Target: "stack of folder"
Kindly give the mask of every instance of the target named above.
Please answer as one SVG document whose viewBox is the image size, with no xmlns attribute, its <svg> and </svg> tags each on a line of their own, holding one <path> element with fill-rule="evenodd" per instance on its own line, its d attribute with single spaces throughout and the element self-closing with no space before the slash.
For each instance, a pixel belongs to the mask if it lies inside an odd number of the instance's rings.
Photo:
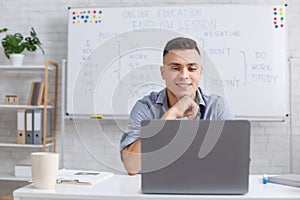
<svg viewBox="0 0 300 200">
<path fill-rule="evenodd" d="M 18 109 L 17 112 L 17 143 L 20 144 L 42 144 L 43 142 L 43 109 Z M 47 132 L 46 136 L 49 137 L 52 135 L 52 113 L 50 109 L 48 112 L 47 110 Z"/>
</svg>

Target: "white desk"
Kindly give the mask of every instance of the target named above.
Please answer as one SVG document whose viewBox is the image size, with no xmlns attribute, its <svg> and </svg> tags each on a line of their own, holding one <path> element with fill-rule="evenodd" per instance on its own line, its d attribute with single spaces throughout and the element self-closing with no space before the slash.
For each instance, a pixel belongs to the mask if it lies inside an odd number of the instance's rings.
<svg viewBox="0 0 300 200">
<path fill-rule="evenodd" d="M 234 199 L 260 199 L 264 200 L 291 199 L 300 199 L 300 188 L 285 186 L 269 183 L 265 185 L 261 183 L 261 179 L 260 176 L 250 176 L 249 191 L 246 195 L 154 195 L 142 194 L 140 190 L 141 186 L 140 176 L 115 175 L 111 178 L 96 185 L 92 186 L 62 184 L 58 184 L 54 190 L 44 190 L 34 189 L 32 184 L 16 190 L 13 192 L 14 200 L 57 200 L 59 199 L 64 200 L 79 199 L 83 200 L 98 199 L 113 200 L 120 199 L 124 200 L 145 199 L 162 199 L 166 200 L 181 199 L 227 199 L 225 200 Z"/>
</svg>

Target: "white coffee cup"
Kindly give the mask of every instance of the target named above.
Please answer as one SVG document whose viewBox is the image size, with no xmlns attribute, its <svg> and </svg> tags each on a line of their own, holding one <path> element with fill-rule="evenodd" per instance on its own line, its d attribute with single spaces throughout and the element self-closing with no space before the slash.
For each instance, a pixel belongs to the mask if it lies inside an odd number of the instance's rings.
<svg viewBox="0 0 300 200">
<path fill-rule="evenodd" d="M 59 163 L 59 155 L 58 153 L 48 152 L 33 152 L 32 154 L 31 152 L 32 176 L 35 188 L 42 189 L 54 189 L 56 184 L 56 180 L 58 171 Z"/>
</svg>

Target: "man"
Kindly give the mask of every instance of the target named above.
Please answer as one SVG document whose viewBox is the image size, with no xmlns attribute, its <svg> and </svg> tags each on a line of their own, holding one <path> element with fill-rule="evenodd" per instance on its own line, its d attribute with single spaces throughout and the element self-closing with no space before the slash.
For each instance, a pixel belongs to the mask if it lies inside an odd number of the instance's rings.
<svg viewBox="0 0 300 200">
<path fill-rule="evenodd" d="M 202 77 L 203 69 L 200 63 L 201 55 L 196 43 L 194 40 L 180 37 L 173 39 L 166 44 L 163 54 L 163 66 L 160 67 L 161 76 L 164 81 L 165 79 L 166 88 L 158 92 L 153 92 L 149 95 L 138 101 L 133 108 L 130 115 L 128 126 L 121 139 L 121 144 L 120 144 L 123 163 L 128 173 L 132 175 L 141 171 L 141 141 L 140 139 L 141 121 L 152 119 L 179 119 L 183 118 L 194 119 L 205 119 L 218 120 L 233 119 L 233 116 L 227 104 L 221 97 L 213 95 L 211 96 L 204 95 L 199 87 L 199 83 Z"/>
</svg>

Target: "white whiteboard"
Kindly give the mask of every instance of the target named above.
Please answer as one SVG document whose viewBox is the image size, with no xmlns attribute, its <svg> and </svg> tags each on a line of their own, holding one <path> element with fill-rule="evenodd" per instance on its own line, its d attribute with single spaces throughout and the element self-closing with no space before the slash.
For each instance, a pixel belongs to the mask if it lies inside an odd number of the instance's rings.
<svg viewBox="0 0 300 200">
<path fill-rule="evenodd" d="M 128 115 L 136 100 L 154 90 L 159 90 L 164 87 L 164 83 L 160 78 L 159 67 L 162 63 L 162 49 L 167 41 L 178 36 L 190 37 L 196 40 L 202 52 L 202 60 L 205 74 L 201 85 L 207 93 L 222 95 L 229 103 L 235 115 L 242 117 L 284 117 L 287 112 L 287 72 L 285 6 L 255 5 L 192 5 L 190 6 L 142 7 L 115 7 L 93 8 L 78 8 L 69 10 L 68 41 L 67 94 L 67 102 L 66 113 L 86 115 L 94 114 L 113 115 Z"/>
</svg>

